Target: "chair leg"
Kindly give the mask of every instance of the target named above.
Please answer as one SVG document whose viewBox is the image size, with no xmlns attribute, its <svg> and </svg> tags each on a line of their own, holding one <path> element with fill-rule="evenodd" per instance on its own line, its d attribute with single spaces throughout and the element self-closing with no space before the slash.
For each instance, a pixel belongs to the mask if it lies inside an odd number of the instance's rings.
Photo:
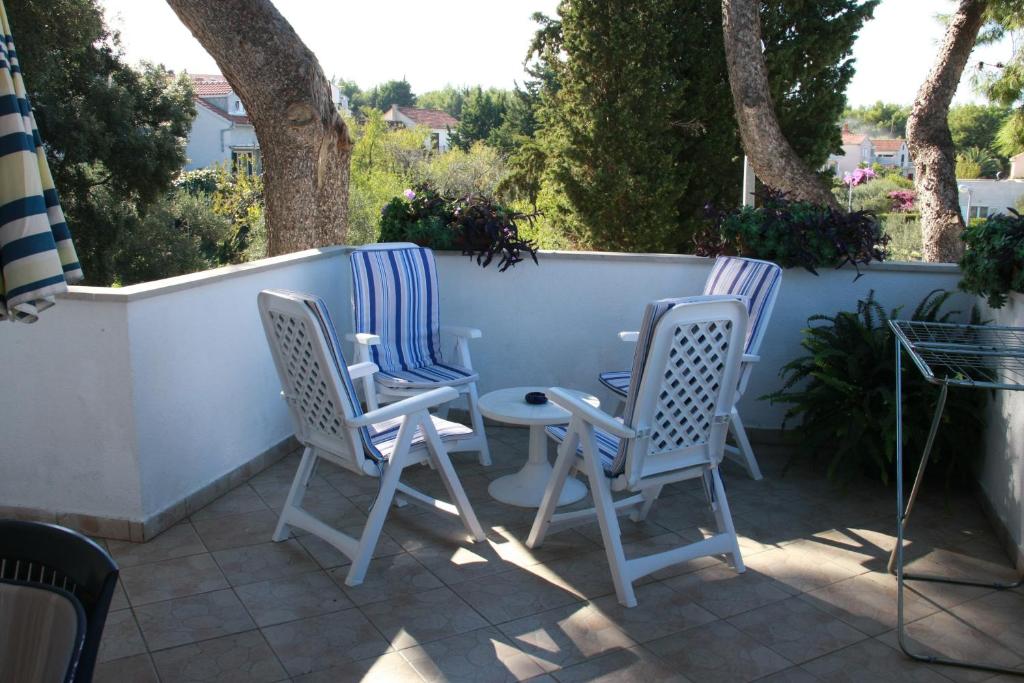
<svg viewBox="0 0 1024 683">
<path fill-rule="evenodd" d="M 478 403 L 478 393 L 476 383 L 469 384 L 467 399 L 472 429 L 477 435 L 480 440 L 481 447 L 479 453 L 479 463 L 484 466 L 490 466 L 492 462 L 482 416 L 479 410 Z"/>
<path fill-rule="evenodd" d="M 631 514 L 631 520 L 635 522 L 640 522 L 645 520 L 655 502 L 661 494 L 663 488 L 662 484 L 641 490 L 641 494 L 645 502 Z"/>
<path fill-rule="evenodd" d="M 604 472 L 595 448 L 589 425 L 581 436 L 584 446 L 584 466 L 587 472 L 603 541 L 618 601 L 625 607 L 635 607 L 637 603 L 632 583 L 627 574 L 627 563 L 621 541 L 621 531 L 611 491 L 610 481 Z"/>
<path fill-rule="evenodd" d="M 425 436 L 429 454 L 453 503 L 459 511 L 459 516 L 467 530 L 476 541 L 484 541 L 486 537 L 457 475 L 454 470 L 447 452 L 428 414 L 424 413 L 421 420 L 422 429 Z"/>
<path fill-rule="evenodd" d="M 362 583 L 391 505 L 403 470 L 405 466 L 408 450 L 417 426 L 416 420 L 406 417 L 400 428 L 393 454 L 385 468 L 378 495 L 370 512 L 359 541 L 358 550 L 352 560 L 352 564 L 344 582 L 349 586 L 356 586 Z"/>
<path fill-rule="evenodd" d="M 735 439 L 743 459 L 744 464 L 751 478 L 755 480 L 761 480 L 763 477 L 751 445 L 745 431 L 741 418 L 737 409 L 733 407 L 730 418 L 729 428 Z"/>
<path fill-rule="evenodd" d="M 731 553 L 734 567 L 738 573 L 743 573 L 745 569 L 734 525 L 729 508 L 725 491 L 718 469 L 714 468 L 704 475 L 708 493 L 712 499 L 711 504 L 719 533 L 727 535 L 731 537 L 733 548 Z"/>
<path fill-rule="evenodd" d="M 306 490 L 307 485 L 314 471 L 317 459 L 316 453 L 314 448 L 307 446 L 301 459 L 273 535 L 272 540 L 276 542 L 283 541 L 288 538 L 287 519 L 291 508 L 300 506 Z"/>
<path fill-rule="evenodd" d="M 565 439 L 558 449 L 553 471 L 547 483 L 543 497 L 526 543 L 527 547 L 533 549 L 541 546 L 549 528 L 551 518 L 556 508 L 570 470 L 575 460 L 578 438 L 572 424 Z"/>
</svg>

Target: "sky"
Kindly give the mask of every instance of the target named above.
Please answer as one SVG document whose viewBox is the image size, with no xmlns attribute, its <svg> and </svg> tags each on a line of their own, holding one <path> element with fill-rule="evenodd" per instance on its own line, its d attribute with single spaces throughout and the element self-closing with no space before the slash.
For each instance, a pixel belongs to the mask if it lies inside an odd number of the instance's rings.
<svg viewBox="0 0 1024 683">
<path fill-rule="evenodd" d="M 508 88 L 524 80 L 523 59 L 537 25 L 529 18 L 536 10 L 554 16 L 558 0 L 441 0 L 437 2 L 402 0 L 340 3 L 335 0 L 274 0 L 276 6 L 317 56 L 327 77 L 354 80 L 364 89 L 391 79 L 407 79 L 417 94 L 441 88 L 448 84 Z M 953 8 L 953 0 L 883 0 L 875 12 L 875 18 L 864 26 L 854 47 L 857 72 L 846 93 L 851 106 L 869 105 L 877 100 L 910 105 L 929 70 L 945 30 L 935 16 Z M 195 73 L 218 73 L 217 65 L 179 21 L 164 0 L 99 0 L 106 10 L 109 25 L 120 32 L 126 55 L 130 62 L 145 60 L 164 64 L 167 68 Z M 1010 53 L 1008 43 L 975 49 L 967 71 L 980 60 L 990 62 L 1006 59 Z M 966 72 L 954 103 L 985 101 L 973 92 Z"/>
</svg>

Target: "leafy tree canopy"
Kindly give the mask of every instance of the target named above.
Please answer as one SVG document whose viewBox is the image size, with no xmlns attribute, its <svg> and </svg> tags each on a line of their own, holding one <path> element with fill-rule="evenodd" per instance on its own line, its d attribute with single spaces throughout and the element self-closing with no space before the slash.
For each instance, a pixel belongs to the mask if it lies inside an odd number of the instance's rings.
<svg viewBox="0 0 1024 683">
<path fill-rule="evenodd" d="M 124 64 L 117 36 L 109 31 L 97 0 L 22 0 L 7 7 L 28 92 L 47 151 L 48 159 L 88 282 L 107 285 L 115 279 L 114 262 L 118 244 L 126 238 L 123 221 L 117 221 L 94 204 L 100 194 L 117 197 L 130 203 L 127 212 L 137 212 L 168 190 L 184 161 L 184 145 L 194 113 L 191 84 L 184 74 L 176 78 L 162 67 L 144 64 L 139 72 Z"/>
<path fill-rule="evenodd" d="M 842 119 L 854 129 L 875 136 L 902 138 L 906 136 L 906 126 L 911 110 L 910 106 L 877 101 L 872 105 L 844 109 Z"/>
<path fill-rule="evenodd" d="M 417 106 L 417 97 L 412 91 L 410 84 L 404 78 L 400 80 L 394 80 L 388 81 L 358 95 L 353 106 L 368 106 L 386 112 L 394 103 L 400 106 Z"/>
<path fill-rule="evenodd" d="M 700 0 L 682 6 L 670 0 L 647 2 L 642 13 L 625 4 L 583 0 L 563 0 L 558 19 L 537 16 L 540 26 L 531 49 L 536 62 L 530 68 L 541 83 L 538 138 L 547 159 L 545 174 L 561 200 L 555 201 L 556 213 L 580 243 L 603 249 L 635 251 L 692 251 L 692 235 L 703 221 L 704 204 L 732 205 L 739 194 L 741 153 L 725 62 L 720 1 Z M 819 167 L 840 144 L 837 122 L 845 104 L 844 92 L 853 72 L 851 49 L 857 32 L 878 3 L 853 0 L 766 2 L 761 16 L 770 83 L 782 128 L 798 153 L 813 167 Z"/>
<path fill-rule="evenodd" d="M 455 118 L 460 118 L 465 99 L 470 90 L 468 87 L 457 88 L 449 84 L 440 90 L 430 91 L 417 96 L 418 107 L 443 110 Z"/>
</svg>

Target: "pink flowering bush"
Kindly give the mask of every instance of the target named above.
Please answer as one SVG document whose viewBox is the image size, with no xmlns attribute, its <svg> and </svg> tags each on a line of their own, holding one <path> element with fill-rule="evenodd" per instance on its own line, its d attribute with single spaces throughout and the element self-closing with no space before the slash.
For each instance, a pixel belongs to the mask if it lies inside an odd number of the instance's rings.
<svg viewBox="0 0 1024 683">
<path fill-rule="evenodd" d="M 892 202 L 891 210 L 895 212 L 906 212 L 913 211 L 916 198 L 916 192 L 912 190 L 898 190 L 887 193 Z"/>
<path fill-rule="evenodd" d="M 858 168 L 851 172 L 844 173 L 843 183 L 851 188 L 867 182 L 876 177 L 875 171 L 870 168 Z"/>
</svg>

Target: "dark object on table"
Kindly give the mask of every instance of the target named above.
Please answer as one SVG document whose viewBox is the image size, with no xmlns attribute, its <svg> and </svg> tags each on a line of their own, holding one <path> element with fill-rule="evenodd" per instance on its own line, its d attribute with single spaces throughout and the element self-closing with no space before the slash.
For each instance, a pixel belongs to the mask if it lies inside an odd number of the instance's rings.
<svg viewBox="0 0 1024 683">
<path fill-rule="evenodd" d="M 119 575 L 117 565 L 106 551 L 90 539 L 79 533 L 54 524 L 0 519 L 0 580 L 31 585 L 52 586 L 68 592 L 76 598 L 83 609 L 86 622 L 85 638 L 76 667 L 69 680 L 79 683 L 91 681 L 104 625 Z"/>
<path fill-rule="evenodd" d="M 548 402 L 548 399 L 545 393 L 541 392 L 528 392 L 525 396 L 525 401 L 530 404 L 537 405 L 542 405 Z"/>
</svg>

